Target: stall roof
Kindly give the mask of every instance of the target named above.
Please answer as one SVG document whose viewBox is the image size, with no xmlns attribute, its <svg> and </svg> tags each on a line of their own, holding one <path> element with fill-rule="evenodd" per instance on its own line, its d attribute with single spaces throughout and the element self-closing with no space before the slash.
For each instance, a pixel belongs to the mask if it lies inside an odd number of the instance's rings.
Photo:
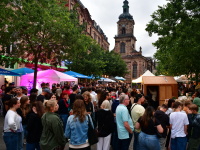
<svg viewBox="0 0 200 150">
<path fill-rule="evenodd" d="M 142 77 L 145 76 L 156 76 L 148 70 L 145 72 L 145 73 L 136 79 L 131 81 L 133 82 L 131 83 L 142 83 Z"/>
<path fill-rule="evenodd" d="M 175 77 L 169 76 L 144 76 L 142 77 L 143 81 L 142 83 L 145 84 L 177 84 L 177 83 L 174 78 Z"/>
</svg>

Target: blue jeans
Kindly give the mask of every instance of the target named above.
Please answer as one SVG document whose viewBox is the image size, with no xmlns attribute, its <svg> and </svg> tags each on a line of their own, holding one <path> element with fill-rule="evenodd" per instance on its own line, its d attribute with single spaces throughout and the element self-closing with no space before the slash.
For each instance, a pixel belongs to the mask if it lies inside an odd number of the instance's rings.
<svg viewBox="0 0 200 150">
<path fill-rule="evenodd" d="M 186 150 L 187 142 L 187 138 L 185 137 L 177 137 L 175 138 L 171 138 L 171 150 Z"/>
<path fill-rule="evenodd" d="M 159 139 L 158 141 L 157 135 L 152 135 L 146 134 L 143 132 L 142 131 L 139 135 L 138 139 L 139 145 L 139 150 L 160 150 Z"/>
<path fill-rule="evenodd" d="M 60 114 L 60 117 L 63 122 L 63 126 L 64 130 L 65 131 L 67 120 L 69 115 L 67 114 Z"/>
<path fill-rule="evenodd" d="M 39 143 L 27 143 L 26 146 L 26 150 L 40 150 L 40 146 Z"/>
<path fill-rule="evenodd" d="M 20 145 L 21 137 L 21 133 L 19 132 L 14 132 L 16 133 L 12 132 L 4 132 L 3 138 L 6 146 L 6 150 L 21 150 Z"/>
<path fill-rule="evenodd" d="M 118 144 L 119 150 L 129 150 L 129 146 L 132 138 L 132 134 L 129 134 L 129 138 L 127 139 L 120 139 L 118 140 Z"/>
<path fill-rule="evenodd" d="M 23 125 L 23 139 L 26 139 L 27 135 L 27 125 Z"/>
<path fill-rule="evenodd" d="M 139 144 L 138 139 L 140 132 L 134 132 L 134 138 L 133 149 L 135 150 L 139 150 Z"/>
</svg>

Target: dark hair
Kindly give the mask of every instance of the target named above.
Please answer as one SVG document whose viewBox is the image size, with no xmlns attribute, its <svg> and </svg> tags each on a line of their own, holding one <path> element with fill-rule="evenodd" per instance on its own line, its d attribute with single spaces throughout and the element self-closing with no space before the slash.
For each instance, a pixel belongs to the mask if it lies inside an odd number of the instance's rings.
<svg viewBox="0 0 200 150">
<path fill-rule="evenodd" d="M 102 92 L 98 101 L 98 105 L 99 109 L 102 103 L 106 98 L 107 95 L 108 97 L 109 92 L 107 91 L 102 91 Z"/>
<path fill-rule="evenodd" d="M 92 88 L 89 87 L 89 88 L 86 89 L 90 92 L 91 90 L 92 92 Z"/>
<path fill-rule="evenodd" d="M 137 95 L 136 91 L 131 91 L 131 94 L 130 92 L 131 97 L 135 97 Z"/>
<path fill-rule="evenodd" d="M 75 86 L 71 89 L 74 91 L 76 91 L 78 88 L 79 87 Z"/>
<path fill-rule="evenodd" d="M 65 85 L 64 88 L 68 90 L 70 89 L 70 86 L 69 85 Z"/>
<path fill-rule="evenodd" d="M 8 107 L 11 108 L 14 106 L 12 105 L 16 105 L 18 100 L 18 99 L 14 97 L 15 98 L 11 98 L 8 103 Z"/>
<path fill-rule="evenodd" d="M 173 103 L 176 101 L 173 99 L 169 99 L 168 102 L 168 108 L 171 108 Z"/>
<path fill-rule="evenodd" d="M 45 111 L 44 110 L 44 106 L 42 102 L 41 101 L 37 101 L 32 104 L 32 108 L 35 107 L 36 107 L 37 115 L 41 118 Z"/>
<path fill-rule="evenodd" d="M 176 109 L 180 106 L 183 106 L 182 103 L 178 102 L 174 102 L 173 108 Z"/>
<path fill-rule="evenodd" d="M 14 87 L 6 87 L 5 89 L 5 93 L 7 93 L 11 91 Z"/>
<path fill-rule="evenodd" d="M 137 103 L 139 99 L 143 97 L 143 95 L 142 94 L 138 94 L 135 96 L 134 103 Z"/>
<path fill-rule="evenodd" d="M 78 94 L 75 96 L 75 100 L 78 99 L 84 100 L 84 97 L 80 94 Z"/>
<path fill-rule="evenodd" d="M 38 91 L 38 89 L 34 88 L 33 87 L 30 91 L 30 95 L 32 93 L 37 93 Z"/>
<path fill-rule="evenodd" d="M 92 91 L 95 91 L 97 89 L 94 87 L 92 87 Z"/>
<path fill-rule="evenodd" d="M 153 112 L 155 111 L 153 107 L 152 106 L 148 106 L 145 111 L 142 117 L 141 116 L 141 121 L 140 126 L 146 128 L 148 127 L 149 123 L 149 122 L 153 117 L 153 121 L 154 121 L 154 117 Z"/>
<path fill-rule="evenodd" d="M 124 88 L 123 87 L 123 92 L 126 93 L 128 92 L 128 89 Z"/>
<path fill-rule="evenodd" d="M 43 81 L 41 84 L 41 87 L 46 85 Z"/>
<path fill-rule="evenodd" d="M 87 92 L 87 88 L 82 88 L 81 90 L 81 94 L 83 94 L 86 90 Z"/>
<path fill-rule="evenodd" d="M 37 99 L 37 94 L 35 93 L 31 93 L 29 97 L 30 101 L 30 103 L 32 103 L 36 101 Z"/>
</svg>

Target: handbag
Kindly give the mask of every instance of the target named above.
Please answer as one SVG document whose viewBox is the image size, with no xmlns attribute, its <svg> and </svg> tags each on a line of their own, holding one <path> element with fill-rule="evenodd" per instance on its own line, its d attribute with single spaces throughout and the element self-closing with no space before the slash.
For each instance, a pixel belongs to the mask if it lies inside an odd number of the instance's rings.
<svg viewBox="0 0 200 150">
<path fill-rule="evenodd" d="M 90 117 L 91 116 L 87 115 L 88 119 L 88 141 L 90 145 L 96 144 L 98 141 L 97 130 L 93 128 Z"/>
</svg>

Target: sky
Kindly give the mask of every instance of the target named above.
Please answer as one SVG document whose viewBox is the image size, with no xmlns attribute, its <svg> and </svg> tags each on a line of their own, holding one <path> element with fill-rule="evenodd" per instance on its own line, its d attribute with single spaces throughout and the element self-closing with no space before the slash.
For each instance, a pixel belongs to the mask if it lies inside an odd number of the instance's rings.
<svg viewBox="0 0 200 150">
<path fill-rule="evenodd" d="M 166 0 L 128 0 L 129 2 L 129 13 L 132 15 L 135 22 L 134 31 L 134 35 L 137 39 L 136 44 L 136 50 L 140 51 L 139 50 L 140 45 L 142 48 L 142 54 L 147 57 L 153 57 L 154 53 L 156 52 L 156 48 L 151 44 L 154 42 L 158 39 L 157 35 L 153 35 L 152 37 L 149 37 L 148 33 L 145 31 L 146 25 L 152 18 L 151 17 L 152 13 L 158 9 L 158 5 L 161 6 L 165 5 L 167 3 Z M 101 28 L 104 32 L 107 37 L 108 37 L 108 41 L 110 44 L 110 50 L 114 49 L 115 42 L 114 37 L 117 33 L 117 24 L 119 15 L 123 13 L 123 8 L 122 8 L 124 0 L 80 0 L 83 4 L 89 11 L 92 19 L 96 21 L 96 22 Z"/>
</svg>

